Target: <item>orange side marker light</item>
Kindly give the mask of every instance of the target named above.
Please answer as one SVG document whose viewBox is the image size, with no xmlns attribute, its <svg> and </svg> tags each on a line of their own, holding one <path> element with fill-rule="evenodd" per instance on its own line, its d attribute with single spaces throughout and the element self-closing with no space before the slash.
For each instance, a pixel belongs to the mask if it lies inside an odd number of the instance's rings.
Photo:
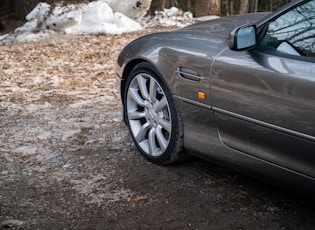
<svg viewBox="0 0 315 230">
<path fill-rule="evenodd" d="M 205 100 L 206 98 L 206 94 L 203 92 L 198 92 L 198 98 L 202 100 Z"/>
</svg>

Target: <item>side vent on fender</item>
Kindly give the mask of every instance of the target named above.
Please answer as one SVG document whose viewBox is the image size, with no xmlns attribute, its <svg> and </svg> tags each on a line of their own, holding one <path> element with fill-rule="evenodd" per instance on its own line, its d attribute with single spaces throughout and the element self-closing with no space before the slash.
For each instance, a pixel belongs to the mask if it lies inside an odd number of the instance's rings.
<svg viewBox="0 0 315 230">
<path fill-rule="evenodd" d="M 196 81 L 194 82 L 200 81 L 204 79 L 204 77 L 203 77 L 196 71 L 192 69 L 184 67 L 178 67 L 176 71 L 178 73 L 179 77 L 183 78 L 187 80 Z"/>
</svg>

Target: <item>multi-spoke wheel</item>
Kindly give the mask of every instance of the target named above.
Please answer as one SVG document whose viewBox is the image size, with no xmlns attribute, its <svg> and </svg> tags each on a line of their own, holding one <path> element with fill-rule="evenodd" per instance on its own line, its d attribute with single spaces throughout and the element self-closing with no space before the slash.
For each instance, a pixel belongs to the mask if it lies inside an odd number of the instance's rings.
<svg viewBox="0 0 315 230">
<path fill-rule="evenodd" d="M 124 114 L 125 120 L 135 144 L 141 153 L 148 159 L 154 163 L 161 164 L 165 164 L 170 163 L 179 158 L 179 155 L 184 155 L 181 153 L 182 147 L 182 134 L 181 121 L 169 89 L 163 81 L 160 75 L 156 69 L 147 63 L 141 63 L 132 70 L 127 80 L 124 95 Z"/>
</svg>

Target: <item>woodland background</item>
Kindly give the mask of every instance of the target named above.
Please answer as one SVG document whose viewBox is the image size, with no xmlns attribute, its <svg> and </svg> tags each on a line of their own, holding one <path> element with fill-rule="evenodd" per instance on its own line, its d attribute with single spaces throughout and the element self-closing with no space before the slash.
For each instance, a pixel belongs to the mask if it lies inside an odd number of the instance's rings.
<svg viewBox="0 0 315 230">
<path fill-rule="evenodd" d="M 214 15 L 223 16 L 237 14 L 241 14 L 253 12 L 272 11 L 287 3 L 292 0 L 152 0 L 151 8 L 148 14 L 154 14 L 155 10 L 160 10 L 174 6 L 183 10 L 192 12 L 194 16 L 198 17 L 208 15 Z M 92 1 L 90 0 L 29 0 L 0 0 L 0 20 L 3 20 L 7 18 L 22 19 L 40 2 L 44 1 L 50 4 L 58 3 L 62 3 L 66 4 Z"/>
</svg>

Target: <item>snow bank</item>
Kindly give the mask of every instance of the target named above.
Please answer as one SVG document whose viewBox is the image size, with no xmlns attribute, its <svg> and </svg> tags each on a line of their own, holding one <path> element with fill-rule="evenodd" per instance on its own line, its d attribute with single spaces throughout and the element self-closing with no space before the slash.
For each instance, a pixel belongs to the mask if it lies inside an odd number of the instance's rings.
<svg viewBox="0 0 315 230">
<path fill-rule="evenodd" d="M 130 0 L 129 1 L 123 0 L 102 0 L 108 3 L 113 10 L 115 12 L 119 12 L 134 20 L 141 23 L 141 19 L 146 15 L 148 10 L 149 10 L 151 4 L 151 0 L 138 0 L 134 1 Z"/>
<path fill-rule="evenodd" d="M 169 27 L 183 27 L 193 23 L 194 22 L 193 15 L 193 14 L 189 12 L 185 12 L 175 7 L 173 7 L 169 9 L 164 9 L 164 11 L 157 11 L 156 10 L 154 18 L 149 16 L 143 19 L 143 24 L 147 27 L 154 27 L 158 26 Z"/>
<path fill-rule="evenodd" d="M 143 28 L 139 22 L 150 7 L 151 0 L 130 0 L 126 1 L 116 0 L 98 0 L 87 3 L 77 4 L 72 4 L 64 6 L 57 6 L 53 8 L 51 5 L 43 2 L 38 4 L 26 17 L 27 21 L 24 26 L 16 29 L 13 33 L 2 36 L 0 36 L 0 40 L 11 40 L 28 41 L 35 38 L 37 33 L 39 36 L 39 41 L 43 36 L 51 34 L 51 31 L 65 32 L 67 34 L 119 34 L 137 31 Z"/>
<path fill-rule="evenodd" d="M 156 11 L 154 16 L 150 16 L 144 17 L 149 9 L 152 0 L 98 0 L 87 3 L 73 4 L 53 7 L 46 3 L 39 3 L 26 17 L 27 23 L 13 32 L 4 36 L 0 37 L 0 41 L 15 40 L 24 42 L 41 40 L 46 38 L 57 32 L 63 32 L 67 34 L 119 34 L 137 31 L 147 27 L 155 27 L 159 26 L 168 27 L 183 27 L 197 21 L 190 12 L 184 12 L 174 7 L 160 11 Z"/>
<path fill-rule="evenodd" d="M 25 18 L 29 21 L 19 31 L 29 30 L 33 31 L 40 30 L 51 30 L 65 32 L 69 34 L 98 34 L 102 33 L 113 34 L 118 34 L 140 30 L 142 29 L 142 26 L 138 23 L 130 18 L 119 12 L 114 12 L 108 3 L 104 1 L 96 1 L 88 3 L 76 5 L 58 6 L 53 9 L 46 3 L 39 3 Z"/>
</svg>

